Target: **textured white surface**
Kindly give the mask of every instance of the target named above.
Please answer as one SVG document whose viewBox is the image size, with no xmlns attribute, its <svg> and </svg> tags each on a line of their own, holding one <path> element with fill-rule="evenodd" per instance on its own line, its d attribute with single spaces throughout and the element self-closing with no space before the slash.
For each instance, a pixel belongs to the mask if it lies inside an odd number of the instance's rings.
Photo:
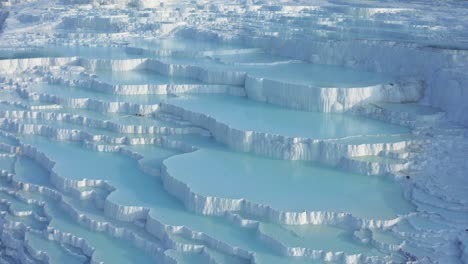
<svg viewBox="0 0 468 264">
<path fill-rule="evenodd" d="M 21 143 L 21 137 L 42 136 L 63 141 L 82 142 L 88 148 L 102 152 L 113 152 L 135 159 L 140 170 L 163 181 L 165 190 L 184 204 L 186 210 L 208 216 L 215 216 L 242 230 L 253 230 L 256 240 L 283 257 L 302 256 L 323 262 L 346 263 L 378 263 L 416 260 L 420 263 L 468 263 L 468 236 L 466 231 L 468 218 L 467 177 L 468 134 L 462 126 L 468 126 L 468 4 L 463 1 L 422 2 L 418 1 L 305 1 L 182 1 L 114 0 L 29 1 L 7 0 L 0 3 L 0 135 L 13 143 L 0 142 L 1 157 L 27 156 L 47 170 L 49 182 L 55 189 L 17 181 L 13 172 L 2 170 L 0 175 L 10 186 L 4 189 L 23 201 L 24 192 L 47 197 L 58 203 L 76 222 L 90 230 L 124 240 L 148 253 L 161 263 L 180 263 L 170 252 L 197 254 L 207 263 L 224 263 L 212 251 L 245 263 L 269 263 L 253 250 L 231 244 L 185 225 L 171 226 L 154 216 L 147 207 L 116 204 L 92 188 L 97 188 L 108 194 L 116 189 L 107 180 L 72 180 L 55 172 L 55 162 L 32 146 Z M 315 161 L 373 177 L 390 177 L 400 182 L 408 201 L 416 207 L 415 212 L 388 220 L 362 219 L 347 212 L 287 212 L 244 199 L 205 196 L 194 192 L 189 185 L 170 175 L 162 160 L 161 169 L 148 166 L 143 161 L 145 155 L 125 149 L 124 145 L 154 144 L 183 153 L 197 151 L 200 147 L 183 140 L 186 135 L 209 136 L 233 150 L 277 159 Z M 150 104 L 100 100 L 96 98 L 72 98 L 45 92 L 35 92 L 31 87 L 39 81 L 94 92 L 126 96 L 135 95 L 226 94 L 300 110 L 324 112 L 349 112 L 412 128 L 410 138 L 388 142 L 368 139 L 361 142 L 350 139 L 320 140 L 236 129 L 210 116 L 165 102 Z M 327 87 L 256 77 L 244 69 L 294 63 L 298 60 L 382 73 L 390 78 L 391 82 L 353 87 Z M 1 216 L 1 262 L 6 255 L 20 263 L 51 262 L 47 252 L 38 251 L 19 235 L 34 231 L 54 242 L 78 249 L 78 258 L 95 264 L 94 250 L 85 239 L 50 227 L 42 231 L 29 230 L 26 224 L 8 220 L 5 215 L 42 217 L 33 211 L 15 212 L 7 201 L 1 203 L 8 208 Z M 352 233 L 352 239 L 371 246 L 389 256 L 369 256 L 290 245 L 270 235 L 262 229 L 262 221 L 287 225 L 325 225 L 336 226 Z M 111 84 L 96 78 L 102 70 L 118 74 L 133 70 L 146 71 L 174 78 L 191 78 L 198 83 L 139 84 Z M 154 117 L 173 125 L 124 124 L 74 113 L 70 110 Z M 77 54 L 71 49 L 54 49 L 53 45 L 122 48 L 122 54 L 105 56 L 101 51 Z M 90 199 L 102 215 L 102 219 L 94 219 L 67 202 L 66 196 L 76 199 Z M 380 241 L 374 234 L 379 231 L 386 232 L 402 241 L 395 244 Z M 81 129 L 60 128 L 56 122 L 73 124 Z M 185 37 L 179 42 L 157 42 L 174 37 Z M 101 129 L 110 133 L 99 135 L 90 129 Z M 51 47 L 52 52 L 43 52 L 38 47 Z M 116 224 L 114 220 L 126 221 L 126 225 Z M 428 113 L 422 105 L 433 107 Z"/>
</svg>

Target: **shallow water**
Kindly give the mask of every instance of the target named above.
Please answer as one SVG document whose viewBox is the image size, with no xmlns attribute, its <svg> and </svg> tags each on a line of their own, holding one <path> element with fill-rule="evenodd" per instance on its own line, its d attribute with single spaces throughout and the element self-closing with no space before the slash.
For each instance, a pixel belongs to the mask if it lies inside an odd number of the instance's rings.
<svg viewBox="0 0 468 264">
<path fill-rule="evenodd" d="M 32 247 L 37 250 L 43 251 L 48 253 L 50 263 L 59 263 L 80 264 L 85 263 L 86 259 L 84 256 L 78 257 L 73 255 L 62 246 L 58 243 L 49 240 L 37 234 L 28 231 L 26 238 L 28 240 L 28 244 Z"/>
<path fill-rule="evenodd" d="M 42 186 L 51 186 L 49 177 L 50 173 L 36 162 L 29 158 L 22 156 L 17 159 L 15 166 L 15 176 L 18 180 Z"/>
<path fill-rule="evenodd" d="M 5 170 L 11 172 L 15 171 L 14 170 L 15 161 L 15 157 L 5 156 L 0 156 L 0 170 Z"/>
<path fill-rule="evenodd" d="M 119 133 L 117 129 L 101 128 L 81 124 L 76 116 L 71 120 L 29 118 L 6 121 L 22 124 L 46 125 L 49 129 L 41 128 L 41 136 L 35 135 L 37 126 L 23 135 L 1 121 L 0 130 L 11 133 L 23 143 L 32 145 L 54 163 L 52 171 L 73 185 L 61 188 L 50 180 L 50 173 L 41 164 L 42 158 L 29 157 L 20 150 L 14 158 L 0 156 L 0 168 L 9 170 L 20 183 L 16 185 L 5 180 L 5 188 L 16 191 L 24 197 L 46 202 L 45 211 L 51 218 L 51 222 L 6 214 L 5 219 L 26 224 L 40 231 L 47 227 L 82 238 L 94 249 L 93 260 L 109 263 L 153 263 L 159 255 L 132 241 L 132 235 L 111 234 L 85 225 L 83 221 L 96 221 L 133 234 L 161 248 L 161 252 L 183 263 L 205 263 L 211 258 L 225 264 L 262 263 L 323 263 L 323 255 L 319 259 L 287 256 L 286 252 L 293 247 L 381 257 L 392 253 L 361 242 L 354 236 L 355 226 L 303 225 L 299 226 L 285 225 L 266 217 L 254 219 L 241 212 L 235 212 L 242 220 L 249 221 L 250 225 L 243 226 L 225 215 L 203 215 L 190 211 L 169 189 L 160 178 L 160 170 L 166 168 L 171 176 L 188 185 L 193 193 L 221 198 L 240 199 L 288 212 L 316 211 L 348 213 L 352 222 L 367 219 L 384 220 L 407 214 L 415 210 L 404 197 L 400 183 L 389 177 L 377 177 L 358 174 L 310 161 L 279 160 L 235 151 L 215 141 L 209 134 L 170 135 L 160 132 L 144 135 Z M 104 102 L 125 102 L 137 105 L 171 104 L 215 118 L 219 122 L 240 130 L 322 140 L 334 139 L 342 145 L 403 142 L 412 138 L 407 128 L 348 114 L 331 114 L 300 111 L 225 95 L 116 95 L 83 88 L 37 82 L 23 88 L 29 91 L 57 96 L 64 99 L 87 98 Z M 16 53 L 0 52 L 0 57 L 20 58 L 33 57 L 81 56 L 85 58 L 118 59 L 149 57 L 180 64 L 199 65 L 211 71 L 243 71 L 253 76 L 314 87 L 352 87 L 389 82 L 387 76 L 342 68 L 298 62 L 246 47 L 175 39 L 158 41 L 129 41 L 132 45 L 148 49 L 136 55 L 123 48 L 63 47 L 21 50 Z M 66 113 L 126 126 L 154 126 L 176 128 L 192 126 L 187 120 L 179 119 L 178 113 L 154 113 L 145 116 L 117 113 L 95 112 L 85 104 L 37 111 L 42 112 Z M 117 72 L 99 70 L 95 73 L 98 80 L 115 85 L 151 85 L 204 84 L 198 80 L 169 76 L 141 70 Z M 26 233 L 35 249 L 47 251 L 52 261 L 80 263 L 81 257 L 71 257 L 70 252 L 84 253 L 66 243 Z M 129 222 L 119 221 L 110 209 L 104 209 L 104 203 L 149 209 L 149 213 Z M 50 103 L 20 97 L 17 92 L 0 90 L 3 101 L 19 101 L 25 109 Z M 60 141 L 46 138 L 66 135 L 61 129 L 79 130 L 96 135 L 107 135 L 113 139 L 127 136 L 127 140 L 113 141 L 96 137 L 82 138 L 78 132 Z M 31 210 L 40 215 L 40 210 L 1 191 L 0 196 L 20 211 Z M 41 186 L 58 195 L 55 199 L 28 188 L 26 184 Z M 107 189 L 103 184 L 72 187 L 84 179 L 103 181 L 114 188 Z M 390 244 L 399 242 L 386 233 L 375 231 L 375 237 Z M 166 226 L 162 231 L 147 230 L 152 219 Z M 361 156 L 355 160 L 382 162 L 387 160 L 377 156 Z M 19 109 L 7 104 L 1 104 L 1 113 Z M 14 140 L 0 135 L 0 142 L 16 145 Z M 180 243 L 181 250 L 170 243 Z M 161 54 L 172 50 L 172 56 Z M 246 250 L 244 255 L 235 250 Z M 282 244 L 281 248 L 270 240 Z"/>
<path fill-rule="evenodd" d="M 154 263 L 154 259 L 142 250 L 132 246 L 129 242 L 106 235 L 100 232 L 91 231 L 78 224 L 55 202 L 50 200 L 46 200 L 47 204 L 47 211 L 53 218 L 50 226 L 58 229 L 63 232 L 67 232 L 83 238 L 93 247 L 97 249 L 96 250 L 93 255 L 94 259 L 110 263 Z"/>
<path fill-rule="evenodd" d="M 159 74 L 152 71 L 142 70 L 125 71 L 117 72 L 99 70 L 96 71 L 97 79 L 104 82 L 112 84 L 130 85 L 147 84 L 155 85 L 172 84 L 199 84 L 200 82 L 196 80 L 188 78 L 176 77 L 164 75 Z"/>
<path fill-rule="evenodd" d="M 393 76 L 386 75 L 373 72 L 361 71 L 351 69 L 339 66 L 333 66 L 307 63 L 289 59 L 291 58 L 266 55 L 266 56 L 261 53 L 248 54 L 216 55 L 212 57 L 207 57 L 201 58 L 195 61 L 189 57 L 170 57 L 158 58 L 161 60 L 168 63 L 199 66 L 214 71 L 245 72 L 250 76 L 287 83 L 305 85 L 312 88 L 327 87 L 345 88 L 364 87 L 390 83 L 395 80 Z"/>
<path fill-rule="evenodd" d="M 181 96 L 169 99 L 167 103 L 179 106 L 185 109 L 210 116 L 220 122 L 241 130 L 250 131 L 262 132 L 293 137 L 302 137 L 318 139 L 329 139 L 363 135 L 390 135 L 404 133 L 408 133 L 409 129 L 407 128 L 365 118 L 350 114 L 341 114 L 309 112 L 282 108 L 278 106 L 257 102 L 244 98 L 224 96 L 206 95 L 200 95 L 198 96 Z"/>
<path fill-rule="evenodd" d="M 271 263 L 283 263 L 288 260 L 275 257 L 274 253 L 268 247 L 259 245 L 253 230 L 233 226 L 221 218 L 201 216 L 189 212 L 176 200 L 166 193 L 162 184 L 158 179 L 140 172 L 136 167 L 136 163 L 130 159 L 116 153 L 100 153 L 82 148 L 76 143 L 65 143 L 38 138 L 26 141 L 45 153 L 57 163 L 55 169 L 58 174 L 74 180 L 81 180 L 85 174 L 87 179 L 105 179 L 118 189 L 106 199 L 125 205 L 142 205 L 151 209 L 150 216 L 164 223 L 177 226 L 184 225 L 193 230 L 200 231 L 230 244 L 252 250 L 265 258 L 277 261 Z M 335 244 L 332 240 L 338 238 L 331 238 L 330 243 Z M 67 153 L 67 157 L 63 157 L 62 153 Z M 192 165 L 187 167 L 195 169 Z M 138 146 L 134 150 L 138 152 Z M 205 166 L 201 162 L 199 166 Z M 346 250 L 342 246 L 340 250 Z M 157 150 L 152 152 L 153 156 Z M 183 167 L 187 165 L 180 163 Z M 168 155 L 163 152 L 161 155 Z"/>
<path fill-rule="evenodd" d="M 405 199 L 397 183 L 388 179 L 356 174 L 325 166 L 312 162 L 286 161 L 269 159 L 226 151 L 204 149 L 188 154 L 180 155 L 169 159 L 164 162 L 168 169 L 169 174 L 181 181 L 187 183 L 193 192 L 201 195 L 237 199 L 244 198 L 249 201 L 256 203 L 270 206 L 278 210 L 299 212 L 304 211 L 322 211 L 349 212 L 355 215 L 366 218 L 389 219 L 393 218 L 400 214 L 406 214 L 413 209 Z"/>
<path fill-rule="evenodd" d="M 223 42 L 211 41 L 197 40 L 180 37 L 168 37 L 170 38 L 152 39 L 132 39 L 130 42 L 136 46 L 155 51 L 162 50 L 187 51 L 197 52 L 204 51 L 227 50 L 246 48 L 246 47 L 240 45 L 221 43 Z"/>
</svg>

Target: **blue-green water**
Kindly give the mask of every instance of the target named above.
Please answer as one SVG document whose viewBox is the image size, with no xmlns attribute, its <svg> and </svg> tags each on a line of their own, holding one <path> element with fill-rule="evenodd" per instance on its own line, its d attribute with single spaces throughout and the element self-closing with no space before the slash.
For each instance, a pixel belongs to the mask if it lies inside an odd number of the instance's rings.
<svg viewBox="0 0 468 264">
<path fill-rule="evenodd" d="M 255 131 L 294 137 L 304 137 L 318 139 L 340 138 L 352 136 L 365 135 L 388 135 L 404 133 L 408 133 L 410 129 L 403 127 L 389 124 L 350 114 L 341 114 L 310 112 L 281 108 L 282 107 L 257 102 L 243 98 L 225 96 L 201 95 L 199 96 L 182 96 L 169 99 L 168 103 L 176 105 L 188 110 L 207 115 L 215 119 L 219 122 L 223 123 L 235 128 L 247 131 Z"/>
<path fill-rule="evenodd" d="M 255 203 L 267 205 L 282 211 L 322 211 L 349 212 L 365 218 L 390 219 L 409 212 L 413 209 L 404 198 L 402 192 L 397 183 L 389 179 L 356 174 L 325 166 L 312 162 L 275 160 L 221 150 L 203 149 L 192 153 L 172 157 L 164 162 L 168 169 L 169 174 L 179 180 L 188 184 L 192 191 L 201 195 L 237 199 L 244 198 Z"/>
<path fill-rule="evenodd" d="M 382 257 L 393 253 L 359 241 L 354 235 L 355 225 L 285 225 L 266 217 L 252 216 L 244 212 L 230 212 L 251 224 L 243 226 L 225 214 L 213 215 L 195 213 L 176 198 L 183 194 L 170 193 L 160 177 L 162 169 L 166 168 L 170 176 L 186 184 L 196 194 L 221 198 L 240 199 L 288 212 L 317 211 L 347 213 L 357 221 L 361 219 L 388 220 L 415 210 L 404 197 L 401 184 L 390 177 L 376 177 L 358 174 L 312 161 L 279 160 L 235 151 L 213 140 L 204 124 L 194 124 L 180 117 L 180 113 L 156 111 L 147 115 L 99 112 L 86 104 L 75 106 L 58 99 L 62 107 L 34 110 L 46 113 L 65 113 L 76 115 L 70 120 L 62 120 L 59 114 L 50 119 L 40 117 L 10 118 L 0 119 L 0 131 L 11 133 L 23 144 L 30 144 L 51 160 L 53 173 L 73 183 L 89 180 L 103 180 L 109 185 L 64 187 L 51 181 L 51 173 L 40 163 L 46 159 L 41 156 L 32 157 L 20 146 L 11 157 L 6 154 L 0 157 L 0 168 L 13 174 L 13 182 L 5 175 L 1 177 L 2 218 L 8 222 L 21 222 L 34 230 L 46 233 L 40 234 L 26 230 L 25 237 L 33 249 L 46 251 L 52 263 L 86 263 L 90 258 L 107 263 L 157 263 L 164 255 L 181 263 L 206 263 L 210 258 L 225 264 L 262 263 L 323 263 L 323 256 L 318 259 L 288 256 L 285 252 L 296 247 L 319 251 Z M 350 114 L 337 114 L 300 111 L 253 101 L 247 98 L 222 95 L 147 94 L 123 95 L 99 92 L 91 88 L 47 84 L 39 81 L 31 82 L 22 89 L 66 99 L 87 98 L 104 102 L 126 102 L 137 106 L 171 104 L 214 118 L 218 122 L 240 130 L 319 140 L 334 140 L 343 146 L 360 144 L 393 143 L 412 139 L 410 129 Z M 177 64 L 197 65 L 209 71 L 240 71 L 256 77 L 315 87 L 351 87 L 381 84 L 389 81 L 389 76 L 339 67 L 310 64 L 272 55 L 260 50 L 242 46 L 172 38 L 154 41 L 128 39 L 129 45 L 146 49 L 140 53 L 121 47 L 109 48 L 99 47 L 55 46 L 1 51 L 0 58 L 64 57 L 79 56 L 83 58 L 112 60 L 116 59 L 149 58 Z M 207 84 L 198 80 L 161 74 L 141 69 L 119 72 L 97 68 L 95 79 L 113 85 L 175 85 Z M 50 104 L 44 97 L 38 101 L 12 89 L 0 91 L 2 104 L 0 110 L 3 118 L 12 112 Z M 174 135 L 163 131 L 121 133 L 110 124 L 178 129 L 197 127 L 204 134 Z M 119 220 L 109 208 L 104 209 L 104 203 L 147 209 L 149 213 L 127 222 Z M 92 254 L 50 235 L 53 230 L 82 239 L 95 250 Z M 375 239 L 393 244 L 400 242 L 383 231 L 375 230 Z M 44 207 L 15 198 L 13 191 L 25 198 L 45 202 Z M 156 246 L 160 250 L 156 253 L 141 243 L 134 243 L 135 237 Z M 16 140 L 0 135 L 0 143 L 17 146 Z M 156 221 L 165 226 L 162 231 L 151 230 L 150 221 Z M 20 134 L 15 123 L 47 126 L 28 127 Z M 375 155 L 354 158 L 379 162 L 385 160 Z M 78 130 L 112 138 L 82 137 Z M 95 127 L 93 120 L 106 121 L 109 126 Z M 79 116 L 89 118 L 90 122 L 83 125 Z M 26 212 L 30 215 L 16 216 L 12 212 Z M 96 232 L 96 223 L 105 227 Z M 247 254 L 236 254 L 236 250 L 245 250 Z M 63 138 L 60 142 L 46 137 Z M 69 75 L 78 79 L 84 76 Z M 399 106 L 388 105 L 393 110 Z"/>
</svg>

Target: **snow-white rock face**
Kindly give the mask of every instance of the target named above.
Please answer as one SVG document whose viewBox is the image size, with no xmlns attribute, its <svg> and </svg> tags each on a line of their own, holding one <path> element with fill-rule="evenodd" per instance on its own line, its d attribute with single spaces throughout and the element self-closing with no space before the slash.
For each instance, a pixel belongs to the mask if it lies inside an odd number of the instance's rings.
<svg viewBox="0 0 468 264">
<path fill-rule="evenodd" d="M 468 127 L 468 5 L 463 1 L 444 1 L 440 3 L 413 1 L 286 1 L 217 1 L 77 0 L 37 1 L 8 0 L 0 2 L 0 263 L 351 263 L 468 263 L 468 179 L 467 175 Z"/>
</svg>

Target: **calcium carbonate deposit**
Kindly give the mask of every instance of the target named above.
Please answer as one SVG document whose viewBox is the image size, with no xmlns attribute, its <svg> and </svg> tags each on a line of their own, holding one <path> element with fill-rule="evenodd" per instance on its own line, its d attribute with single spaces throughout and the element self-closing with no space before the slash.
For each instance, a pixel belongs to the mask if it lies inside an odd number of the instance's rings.
<svg viewBox="0 0 468 264">
<path fill-rule="evenodd" d="M 264 0 L 0 0 L 0 263 L 169 263 L 211 264 L 346 263 L 468 263 L 468 52 L 468 2 L 459 0 L 422 1 L 416 0 Z"/>
</svg>

